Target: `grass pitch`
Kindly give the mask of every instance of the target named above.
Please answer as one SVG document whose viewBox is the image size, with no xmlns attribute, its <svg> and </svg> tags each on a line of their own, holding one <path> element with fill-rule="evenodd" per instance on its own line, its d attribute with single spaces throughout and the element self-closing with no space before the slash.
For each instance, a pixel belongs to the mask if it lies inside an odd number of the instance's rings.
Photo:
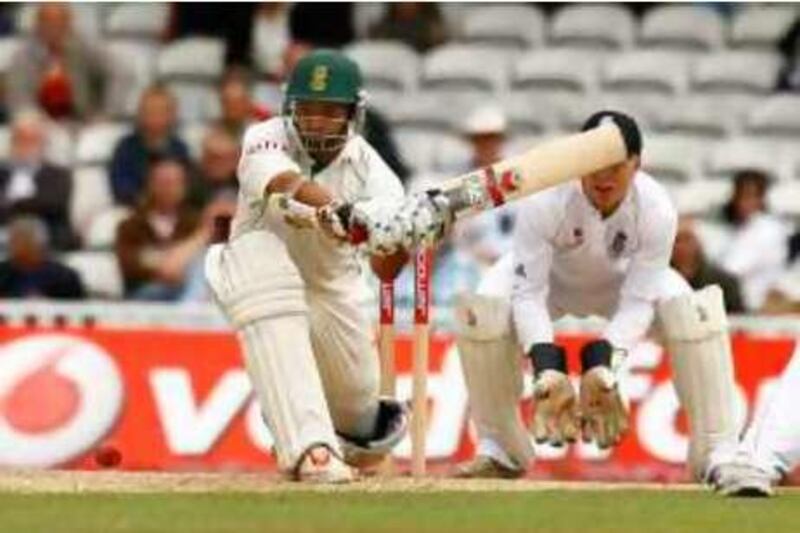
<svg viewBox="0 0 800 533">
<path fill-rule="evenodd" d="M 573 532 L 662 532 L 701 531 L 711 533 L 800 531 L 800 491 L 785 491 L 771 500 L 727 500 L 705 491 L 684 487 L 678 490 L 628 486 L 518 482 L 477 482 L 429 481 L 419 484 L 407 480 L 367 482 L 340 488 L 308 490 L 251 476 L 96 477 L 89 476 L 78 479 L 31 479 L 29 484 L 10 483 L 0 475 L 0 532 L 243 532 L 308 532 L 325 531 L 348 532 L 503 532 L 508 531 Z"/>
</svg>

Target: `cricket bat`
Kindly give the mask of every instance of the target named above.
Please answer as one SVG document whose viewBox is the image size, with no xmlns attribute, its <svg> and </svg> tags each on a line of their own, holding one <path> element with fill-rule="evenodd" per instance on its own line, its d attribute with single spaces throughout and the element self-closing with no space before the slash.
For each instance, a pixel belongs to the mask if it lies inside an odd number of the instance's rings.
<svg viewBox="0 0 800 533">
<path fill-rule="evenodd" d="M 445 181 L 442 185 L 431 189 L 443 193 L 448 198 L 452 219 L 457 220 L 500 206 L 506 203 L 623 162 L 628 156 L 626 144 L 616 124 L 605 124 L 587 131 L 553 139 L 531 149 L 520 155 L 503 160 L 491 165 Z M 316 226 L 316 209 L 283 195 L 274 194 L 269 201 L 276 203 L 276 208 L 297 218 L 308 219 L 309 226 Z M 368 236 L 366 229 L 358 226 L 349 229 L 350 243 L 359 244 L 367 240 Z"/>
</svg>

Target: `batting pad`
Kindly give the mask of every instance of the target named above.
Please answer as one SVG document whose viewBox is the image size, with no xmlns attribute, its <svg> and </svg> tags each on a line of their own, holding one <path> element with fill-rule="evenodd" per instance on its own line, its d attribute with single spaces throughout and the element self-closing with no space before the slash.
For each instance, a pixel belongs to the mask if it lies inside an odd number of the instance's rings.
<svg viewBox="0 0 800 533">
<path fill-rule="evenodd" d="M 311 327 L 311 341 L 314 353 L 335 428 L 339 432 L 355 437 L 369 438 L 374 434 L 379 409 L 379 359 L 372 334 L 374 329 L 362 313 L 356 298 L 344 295 L 328 294 L 318 294 L 311 292 L 308 297 Z"/>
<path fill-rule="evenodd" d="M 519 351 L 512 331 L 510 306 L 503 299 L 469 294 L 456 297 L 456 340 L 469 397 L 472 416 L 481 440 L 487 439 L 498 445 L 516 462 L 518 467 L 525 467 L 533 455 L 534 451 L 519 411 L 519 402 L 523 388 L 523 379 Z"/>
<path fill-rule="evenodd" d="M 669 351 L 672 355 L 673 377 L 676 391 L 689 420 L 690 436 L 688 464 L 695 479 L 703 480 L 714 466 L 732 460 L 735 455 L 737 446 L 737 430 L 736 393 L 727 317 L 725 312 L 722 291 L 714 284 L 699 291 L 667 300 L 658 305 L 658 314 L 662 330 Z"/>
<path fill-rule="evenodd" d="M 236 328 L 247 370 L 273 438 L 279 466 L 284 471 L 293 470 L 303 453 L 314 444 L 326 444 L 337 454 L 341 454 L 311 346 L 304 287 L 301 278 L 282 241 L 269 232 L 255 231 L 246 234 L 224 245 L 216 245 L 209 250 L 206 260 L 206 275 L 218 304 Z"/>
</svg>

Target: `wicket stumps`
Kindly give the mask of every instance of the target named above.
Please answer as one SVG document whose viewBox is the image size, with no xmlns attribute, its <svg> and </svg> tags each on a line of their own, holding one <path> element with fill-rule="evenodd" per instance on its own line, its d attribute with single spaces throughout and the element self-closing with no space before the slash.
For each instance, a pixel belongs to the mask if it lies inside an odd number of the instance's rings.
<svg viewBox="0 0 800 533">
<path fill-rule="evenodd" d="M 416 251 L 414 262 L 414 325 L 412 379 L 411 476 L 417 478 L 425 476 L 426 466 L 427 393 L 427 374 L 429 355 L 429 345 L 430 283 L 431 279 L 432 257 L 433 252 L 431 247 L 423 247 Z"/>
</svg>

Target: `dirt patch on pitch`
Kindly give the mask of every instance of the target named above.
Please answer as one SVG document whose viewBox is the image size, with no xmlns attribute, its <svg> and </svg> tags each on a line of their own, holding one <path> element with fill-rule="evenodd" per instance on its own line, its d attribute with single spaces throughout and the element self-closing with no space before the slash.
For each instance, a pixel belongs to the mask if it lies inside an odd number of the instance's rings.
<svg viewBox="0 0 800 533">
<path fill-rule="evenodd" d="M 408 478 L 372 478 L 345 485 L 313 485 L 293 483 L 280 479 L 273 474 L 245 473 L 170 473 L 103 471 L 59 471 L 18 470 L 0 472 L 0 492 L 19 493 L 190 493 L 227 492 L 270 493 L 300 491 L 343 492 L 447 492 L 459 491 L 474 492 L 509 492 L 555 490 L 702 490 L 698 485 L 683 484 L 675 485 L 627 483 L 569 482 L 524 480 L 465 480 L 438 478 L 415 480 Z"/>
</svg>

